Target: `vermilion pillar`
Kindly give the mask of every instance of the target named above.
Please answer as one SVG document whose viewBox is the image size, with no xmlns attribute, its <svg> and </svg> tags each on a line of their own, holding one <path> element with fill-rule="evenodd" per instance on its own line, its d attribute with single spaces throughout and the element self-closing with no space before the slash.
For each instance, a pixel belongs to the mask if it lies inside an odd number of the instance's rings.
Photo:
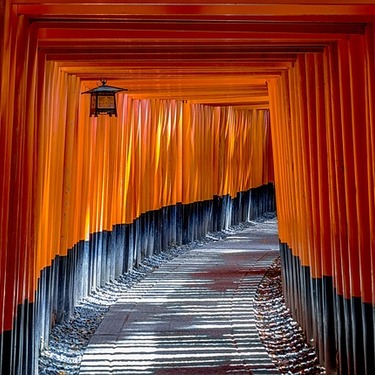
<svg viewBox="0 0 375 375">
<path fill-rule="evenodd" d="M 276 190 L 278 198 L 278 213 L 282 246 L 285 292 L 290 308 L 306 331 L 308 339 L 315 340 L 320 359 L 329 371 L 336 369 L 343 374 L 371 374 L 374 370 L 373 288 L 374 232 L 372 225 L 374 213 L 374 177 L 372 164 L 374 155 L 373 102 L 374 81 L 373 28 L 369 25 L 364 33 L 327 46 L 322 53 L 308 54 L 297 59 L 295 67 L 275 81 L 270 82 L 272 131 L 274 150 Z M 281 106 L 286 97 L 288 106 Z"/>
</svg>

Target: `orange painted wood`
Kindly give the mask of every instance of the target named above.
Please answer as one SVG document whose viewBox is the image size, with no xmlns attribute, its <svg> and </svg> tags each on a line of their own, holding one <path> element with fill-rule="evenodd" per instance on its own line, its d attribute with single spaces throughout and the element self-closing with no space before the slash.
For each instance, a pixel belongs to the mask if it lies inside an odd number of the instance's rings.
<svg viewBox="0 0 375 375">
<path fill-rule="evenodd" d="M 239 1 L 199 2 L 153 1 L 132 3 L 97 1 L 82 4 L 72 1 L 17 0 L 0 3 L 1 66 L 0 126 L 0 278 L 4 281 L 0 291 L 1 332 L 12 328 L 16 306 L 26 299 L 33 300 L 39 274 L 58 255 L 63 255 L 80 240 L 89 239 L 91 233 L 112 229 L 115 223 L 129 223 L 144 212 L 180 202 L 189 203 L 227 194 L 234 196 L 239 192 L 275 179 L 281 240 L 290 246 L 303 265 L 310 267 L 313 277 L 332 276 L 337 293 L 347 298 L 360 297 L 365 302 L 374 302 L 375 236 L 374 196 L 375 176 L 373 165 L 375 154 L 374 109 L 374 33 L 372 24 L 375 8 L 370 0 L 361 2 L 289 1 L 289 6 L 278 0 L 266 3 Z M 130 89 L 129 95 L 119 94 L 119 118 L 88 119 L 88 100 L 79 94 L 86 87 L 92 87 L 104 72 L 115 82 Z"/>
<path fill-rule="evenodd" d="M 359 260 L 358 275 L 352 272 L 351 277 L 360 279 L 360 295 L 363 301 L 372 303 L 372 290 L 371 286 L 372 282 L 371 253 L 369 250 L 369 239 L 370 229 L 369 220 L 370 216 L 369 195 L 369 189 L 371 182 L 368 175 L 368 163 L 373 164 L 370 162 L 371 155 L 367 146 L 368 127 L 373 126 L 373 123 L 368 121 L 366 111 L 368 95 L 365 89 L 367 80 L 366 73 L 366 55 L 365 50 L 366 46 L 364 37 L 360 36 L 356 37 L 352 36 L 349 43 L 350 84 L 352 115 L 351 121 L 353 149 L 355 195 L 352 198 L 356 205 L 356 244 Z M 353 252 L 354 248 L 350 250 Z"/>
<path fill-rule="evenodd" d="M 129 223 L 144 212 L 180 202 L 189 203 L 196 201 L 210 199 L 215 195 L 235 194 L 270 181 L 270 171 L 264 170 L 263 161 L 270 151 L 268 135 L 264 126 L 263 110 L 228 110 L 174 101 L 134 99 L 125 95 L 119 95 L 119 118 L 89 118 L 81 113 L 88 110 L 88 98 L 80 97 L 76 81 L 58 70 L 56 64 L 47 63 L 50 84 L 45 97 L 45 128 L 47 132 L 41 134 L 41 144 L 45 144 L 46 150 L 40 150 L 40 154 L 46 162 L 41 168 L 45 171 L 40 174 L 43 181 L 38 201 L 42 208 L 38 219 L 39 235 L 37 254 L 37 270 L 47 266 L 56 254 L 63 254 L 78 241 L 87 238 L 90 233 L 111 229 L 114 224 Z M 81 108 L 78 116 L 77 105 L 67 92 L 76 92 L 75 99 L 80 98 Z M 246 179 L 242 166 L 251 166 L 251 179 Z M 51 249 L 49 255 L 45 256 L 45 248 Z M 64 109 L 68 110 L 68 115 L 63 113 Z M 58 101 L 50 101 L 58 96 Z"/>
<path fill-rule="evenodd" d="M 368 166 L 373 156 L 373 135 L 371 123 L 373 82 L 366 75 L 366 69 L 373 65 L 373 44 L 368 43 L 371 34 L 369 30 L 367 35 L 352 36 L 348 41 L 340 41 L 327 48 L 324 54 L 308 54 L 298 59 L 293 69 L 276 81 L 270 81 L 271 114 L 275 169 L 276 192 L 278 197 L 278 212 L 281 240 L 287 243 L 303 265 L 309 266 L 313 277 L 332 276 L 338 292 L 347 298 L 359 297 L 366 302 L 373 302 L 372 272 L 373 262 L 372 252 L 373 236 L 371 228 L 374 197 L 369 191 L 373 185 L 373 169 Z M 281 103 L 281 98 L 286 98 L 287 105 Z M 280 110 L 281 105 L 287 110 Z"/>
<path fill-rule="evenodd" d="M 371 4 L 341 4 L 327 4 L 325 0 L 322 5 L 316 5 L 316 3 L 294 4 L 288 5 L 287 3 L 279 4 L 271 3 L 273 4 L 247 4 L 230 3 L 224 4 L 204 4 L 194 5 L 186 3 L 174 3 L 170 5 L 160 4 L 139 3 L 125 4 L 118 4 L 111 2 L 106 4 L 102 2 L 98 3 L 84 4 L 71 3 L 27 4 L 20 4 L 17 8 L 19 13 L 34 18 L 42 16 L 55 17 L 71 17 L 88 18 L 99 15 L 103 17 L 113 18 L 118 17 L 136 17 L 140 15 L 147 16 L 152 19 L 159 18 L 185 18 L 194 15 L 201 19 L 210 19 L 214 17 L 226 18 L 234 15 L 245 18 L 248 14 L 253 19 L 260 16 L 267 17 L 273 19 L 280 17 L 292 16 L 303 17 L 309 19 L 319 16 L 337 16 L 360 15 L 373 16 L 375 13 L 375 7 Z"/>
<path fill-rule="evenodd" d="M 329 151 L 328 144 L 329 131 L 328 127 L 330 126 L 328 118 L 329 116 L 328 102 L 329 94 L 325 89 L 326 81 L 325 71 L 326 67 L 324 54 L 320 55 L 316 54 L 314 57 L 315 61 L 315 84 L 316 110 L 316 128 L 317 158 L 316 163 L 318 171 L 318 184 L 316 193 L 319 194 L 317 204 L 319 208 L 316 219 L 319 226 L 319 238 L 317 243 L 320 260 L 317 258 L 316 266 L 321 272 L 320 277 L 325 276 L 332 276 L 332 255 L 330 239 L 331 222 L 326 218 L 329 218 L 330 212 L 329 181 L 329 164 L 327 161 Z"/>
<path fill-rule="evenodd" d="M 307 87 L 307 102 L 306 108 L 308 109 L 307 122 L 306 121 L 308 138 L 305 147 L 309 149 L 308 162 L 309 166 L 307 170 L 311 197 L 308 208 L 310 212 L 310 221 L 308 225 L 309 235 L 309 248 L 308 248 L 312 273 L 312 277 L 317 278 L 321 278 L 321 253 L 320 230 L 320 201 L 322 192 L 319 189 L 319 175 L 318 154 L 318 143 L 323 143 L 324 137 L 320 138 L 317 132 L 317 117 L 318 113 L 317 104 L 317 95 L 322 95 L 316 91 L 317 87 L 316 83 L 317 67 L 322 67 L 322 60 L 317 58 L 311 54 L 305 54 L 306 65 Z"/>
<path fill-rule="evenodd" d="M 1 87 L 0 107 L 1 161 L 1 198 L 0 273 L 2 282 L 0 290 L 0 313 L 2 317 L 0 325 L 1 332 L 12 328 L 14 316 L 18 305 L 28 299 L 32 301 L 34 295 L 30 295 L 33 265 L 35 233 L 33 207 L 27 203 L 32 202 L 34 197 L 34 145 L 35 124 L 33 120 L 32 112 L 25 110 L 26 104 L 35 102 L 35 93 L 32 86 L 33 80 L 29 78 L 28 73 L 32 74 L 33 64 L 36 52 L 35 43 L 30 43 L 29 26 L 27 19 L 23 17 L 17 18 L 10 7 L 5 6 L 4 11 L 5 20 L 3 37 L 1 69 L 2 74 L 7 74 L 8 79 Z M 23 69 L 13 69 L 16 62 L 26 63 Z M 17 39 L 17 45 L 11 42 Z"/>
<path fill-rule="evenodd" d="M 345 295 L 360 296 L 359 261 L 357 243 L 357 221 L 355 195 L 356 196 L 354 173 L 354 162 L 352 130 L 352 112 L 350 88 L 350 75 L 348 42 L 339 42 L 339 63 L 341 122 L 343 151 L 344 182 L 345 200 L 345 210 L 347 226 L 347 238 L 343 245 L 341 256 L 342 265 L 344 272 L 343 277 L 345 278 L 344 282 L 346 286 Z M 349 269 L 353 269 L 353 276 L 350 276 Z"/>
<path fill-rule="evenodd" d="M 370 249 L 371 257 L 370 264 L 371 262 L 371 270 L 375 270 L 375 256 L 373 256 L 375 245 L 375 231 L 371 228 L 375 228 L 375 194 L 373 193 L 375 189 L 375 169 L 373 166 L 371 161 L 375 159 L 375 130 L 373 126 L 374 122 L 375 110 L 373 106 L 375 96 L 375 88 L 374 84 L 375 80 L 374 70 L 372 68 L 375 64 L 374 43 L 375 37 L 373 25 L 369 25 L 366 30 L 365 39 L 366 37 L 366 47 L 365 51 L 366 59 L 366 64 L 365 73 L 368 78 L 366 84 L 368 90 L 366 100 L 366 115 L 367 119 L 366 136 L 368 159 L 367 167 L 369 202 L 369 225 L 370 229 L 368 245 Z M 375 287 L 373 282 L 372 285 L 372 302 L 375 303 Z"/>
</svg>

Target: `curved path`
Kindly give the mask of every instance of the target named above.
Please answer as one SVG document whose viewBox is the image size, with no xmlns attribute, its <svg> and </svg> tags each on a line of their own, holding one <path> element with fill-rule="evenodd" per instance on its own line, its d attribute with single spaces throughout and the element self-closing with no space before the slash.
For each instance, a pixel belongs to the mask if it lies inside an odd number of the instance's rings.
<svg viewBox="0 0 375 375">
<path fill-rule="evenodd" d="M 202 245 L 179 256 L 157 269 L 124 294 L 109 310 L 90 342 L 83 357 L 80 374 L 84 375 L 101 374 L 119 374 L 123 375 L 152 374 L 162 375 L 173 374 L 207 375 L 212 374 L 279 374 L 259 340 L 255 324 L 253 302 L 256 289 L 266 270 L 278 255 L 277 220 L 271 219 L 251 226 L 240 232 L 229 234 L 223 241 L 215 241 Z"/>
</svg>

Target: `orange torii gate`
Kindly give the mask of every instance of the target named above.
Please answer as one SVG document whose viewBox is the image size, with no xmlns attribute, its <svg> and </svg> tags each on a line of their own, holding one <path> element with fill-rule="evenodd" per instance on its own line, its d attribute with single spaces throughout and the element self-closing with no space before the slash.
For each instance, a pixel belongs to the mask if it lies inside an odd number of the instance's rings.
<svg viewBox="0 0 375 375">
<path fill-rule="evenodd" d="M 318 350 L 320 360 L 330 373 L 369 374 L 374 373 L 374 278 L 375 146 L 373 102 L 374 94 L 374 27 L 375 6 L 371 0 L 355 1 L 297 0 L 260 2 L 240 0 L 209 3 L 198 1 L 98 2 L 11 0 L 0 2 L 1 74 L 0 119 L 0 225 L 0 301 L 1 365 L 5 373 L 29 373 L 35 370 L 41 336 L 47 343 L 52 313 L 56 310 L 59 319 L 70 312 L 75 302 L 92 288 L 136 265 L 148 252 L 129 235 L 126 255 L 116 250 L 112 256 L 104 238 L 109 232 L 127 230 L 142 217 L 148 229 L 167 221 L 171 229 L 157 238 L 157 252 L 171 240 L 188 241 L 195 235 L 209 229 L 221 229 L 227 206 L 245 203 L 236 219 L 246 220 L 251 201 L 250 190 L 263 186 L 256 194 L 272 195 L 267 183 L 275 181 L 285 293 L 289 307 Z M 88 100 L 79 94 L 94 84 L 104 73 L 112 85 L 129 88 L 129 94 L 118 94 L 118 118 L 88 119 Z M 66 273 L 65 284 L 72 275 L 82 283 L 72 298 L 52 291 L 56 284 L 56 268 Z M 94 254 L 100 247 L 111 259 L 109 269 L 96 265 L 99 258 L 82 258 L 78 254 Z M 202 221 L 197 223 L 190 214 L 199 211 Z M 74 252 L 69 271 L 64 262 Z M 82 262 L 90 262 L 91 277 Z"/>
</svg>

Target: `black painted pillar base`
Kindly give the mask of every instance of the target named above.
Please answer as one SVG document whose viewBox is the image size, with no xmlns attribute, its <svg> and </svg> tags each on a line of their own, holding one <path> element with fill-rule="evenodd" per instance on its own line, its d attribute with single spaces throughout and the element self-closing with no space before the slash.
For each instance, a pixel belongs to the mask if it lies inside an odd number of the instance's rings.
<svg viewBox="0 0 375 375">
<path fill-rule="evenodd" d="M 362 302 L 360 298 L 347 299 L 337 293 L 333 286 L 332 277 L 325 276 L 319 279 L 311 277 L 309 267 L 302 266 L 298 258 L 294 256 L 287 244 L 280 243 L 283 286 L 283 293 L 285 297 L 286 303 L 294 318 L 304 330 L 307 338 L 315 347 L 321 365 L 326 368 L 327 374 L 350 375 L 370 375 L 375 374 L 374 347 L 375 336 L 374 331 L 374 324 L 375 310 L 372 304 Z"/>
</svg>

